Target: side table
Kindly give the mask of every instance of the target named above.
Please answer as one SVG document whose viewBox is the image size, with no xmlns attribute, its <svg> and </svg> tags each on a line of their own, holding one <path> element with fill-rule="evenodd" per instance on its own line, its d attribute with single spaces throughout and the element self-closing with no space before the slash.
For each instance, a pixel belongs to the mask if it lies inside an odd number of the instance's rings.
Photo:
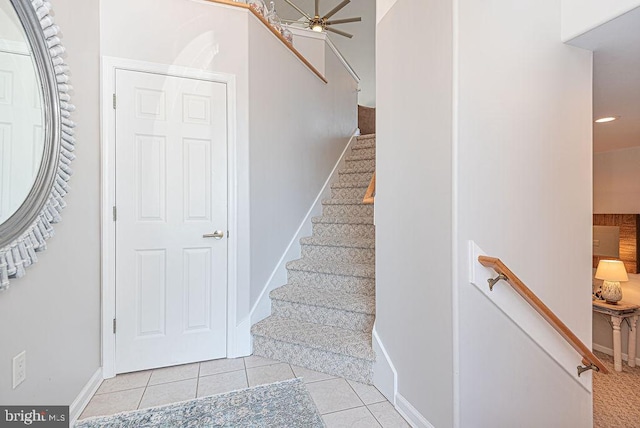
<svg viewBox="0 0 640 428">
<path fill-rule="evenodd" d="M 629 367 L 635 367 L 636 353 L 636 328 L 639 314 L 640 305 L 631 304 L 621 301 L 616 304 L 610 304 L 600 300 L 593 300 L 593 311 L 610 317 L 613 334 L 614 366 L 615 371 L 622 371 L 621 333 L 621 325 L 623 321 L 626 321 L 629 327 L 628 350 L 628 363 Z"/>
</svg>

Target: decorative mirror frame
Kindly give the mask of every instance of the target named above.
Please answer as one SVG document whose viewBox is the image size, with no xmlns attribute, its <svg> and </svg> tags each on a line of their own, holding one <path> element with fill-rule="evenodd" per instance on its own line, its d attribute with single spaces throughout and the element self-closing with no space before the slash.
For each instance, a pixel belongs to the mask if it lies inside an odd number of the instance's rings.
<svg viewBox="0 0 640 428">
<path fill-rule="evenodd" d="M 15 213 L 0 226 L 0 290 L 8 289 L 10 278 L 18 278 L 25 275 L 25 269 L 37 261 L 36 253 L 46 250 L 46 240 L 54 235 L 53 225 L 61 220 L 60 213 L 66 205 L 63 199 L 69 190 L 67 183 L 72 173 L 70 165 L 75 158 L 73 153 L 75 144 L 74 133 L 75 124 L 71 119 L 71 113 L 76 109 L 70 102 L 70 92 L 72 88 L 69 83 L 68 68 L 63 58 L 65 50 L 59 37 L 60 30 L 51 16 L 52 6 L 48 1 L 38 0 L 10 0 L 22 24 L 28 39 L 42 87 L 44 118 L 44 149 L 43 158 L 34 184 L 25 200 Z"/>
</svg>

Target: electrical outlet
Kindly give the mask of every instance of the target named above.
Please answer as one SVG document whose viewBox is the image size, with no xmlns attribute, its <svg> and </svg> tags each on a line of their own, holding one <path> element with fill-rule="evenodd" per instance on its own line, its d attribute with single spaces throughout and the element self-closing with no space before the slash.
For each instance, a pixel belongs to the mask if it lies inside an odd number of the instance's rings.
<svg viewBox="0 0 640 428">
<path fill-rule="evenodd" d="M 17 355 L 13 359 L 13 389 L 14 389 L 26 380 L 26 350 Z"/>
</svg>

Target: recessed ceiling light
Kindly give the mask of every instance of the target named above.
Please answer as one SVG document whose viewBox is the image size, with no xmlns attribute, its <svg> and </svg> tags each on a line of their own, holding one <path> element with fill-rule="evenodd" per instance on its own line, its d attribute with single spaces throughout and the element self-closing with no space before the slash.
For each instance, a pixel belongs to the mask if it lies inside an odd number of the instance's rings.
<svg viewBox="0 0 640 428">
<path fill-rule="evenodd" d="M 614 121 L 618 119 L 620 117 L 618 116 L 611 116 L 609 117 L 603 117 L 595 120 L 596 123 L 605 123 Z"/>
</svg>

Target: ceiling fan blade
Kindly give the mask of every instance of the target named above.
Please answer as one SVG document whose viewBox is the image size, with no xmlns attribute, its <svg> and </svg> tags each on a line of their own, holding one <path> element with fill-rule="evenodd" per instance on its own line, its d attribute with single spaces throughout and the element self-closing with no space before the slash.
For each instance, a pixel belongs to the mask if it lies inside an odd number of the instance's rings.
<svg viewBox="0 0 640 428">
<path fill-rule="evenodd" d="M 343 8 L 350 3 L 351 0 L 344 0 L 343 2 L 338 5 L 323 17 L 325 20 L 329 18 L 335 14 Z"/>
<path fill-rule="evenodd" d="M 298 24 L 307 25 L 309 24 L 305 21 L 295 20 L 281 19 L 281 21 L 290 24 Z"/>
<path fill-rule="evenodd" d="M 356 18 L 351 18 L 335 20 L 330 21 L 326 21 L 326 25 L 342 24 L 346 23 L 357 22 L 363 21 L 362 20 L 361 16 Z"/>
<path fill-rule="evenodd" d="M 319 0 L 315 0 L 315 16 L 319 16 Z"/>
<path fill-rule="evenodd" d="M 286 4 L 287 3 L 295 9 L 301 14 L 309 20 L 312 20 L 312 18 L 305 12 L 292 2 L 289 0 L 285 0 Z"/>
<path fill-rule="evenodd" d="M 348 38 L 352 38 L 353 36 L 354 35 L 329 27 L 327 27 L 326 30 L 343 36 Z"/>
</svg>

